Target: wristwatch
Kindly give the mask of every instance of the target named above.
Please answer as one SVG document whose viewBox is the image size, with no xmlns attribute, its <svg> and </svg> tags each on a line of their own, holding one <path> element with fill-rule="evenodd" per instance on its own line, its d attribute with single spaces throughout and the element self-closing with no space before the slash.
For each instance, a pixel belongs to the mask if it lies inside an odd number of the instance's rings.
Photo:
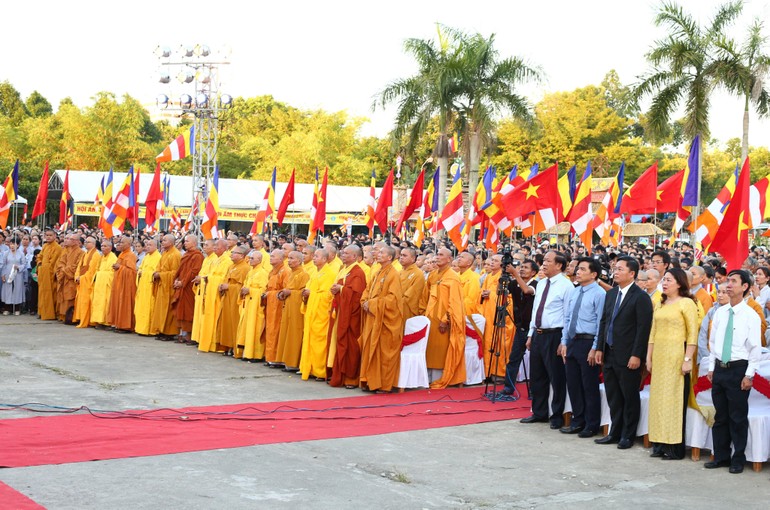
<svg viewBox="0 0 770 510">
<path fill-rule="evenodd" d="M 684 362 L 689 362 L 693 360 L 689 357 L 685 356 L 684 358 Z"/>
</svg>

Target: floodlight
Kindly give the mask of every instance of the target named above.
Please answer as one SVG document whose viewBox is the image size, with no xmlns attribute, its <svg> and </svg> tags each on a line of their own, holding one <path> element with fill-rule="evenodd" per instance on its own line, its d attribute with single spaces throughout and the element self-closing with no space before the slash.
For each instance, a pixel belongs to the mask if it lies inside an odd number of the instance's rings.
<svg viewBox="0 0 770 510">
<path fill-rule="evenodd" d="M 177 77 L 180 83 L 190 83 L 194 80 L 195 76 L 193 70 L 189 69 L 190 68 L 185 68 L 180 71 Z"/>
<path fill-rule="evenodd" d="M 164 69 L 160 71 L 159 83 L 166 84 L 170 83 L 170 75 L 168 71 Z"/>
<path fill-rule="evenodd" d="M 159 46 L 161 45 L 157 46 L 154 52 L 157 57 L 160 58 L 166 58 L 170 57 L 171 53 L 171 49 L 167 46 Z"/>
<path fill-rule="evenodd" d="M 206 108 L 208 105 L 209 100 L 208 96 L 204 93 L 199 93 L 196 97 L 196 105 L 200 108 Z"/>
<path fill-rule="evenodd" d="M 210 55 L 211 51 L 209 47 L 209 46 L 200 44 L 195 46 L 195 54 L 198 56 L 206 57 Z"/>
<path fill-rule="evenodd" d="M 220 107 L 223 108 L 230 108 L 232 107 L 233 99 L 231 95 L 227 94 L 222 94 L 220 97 Z"/>
<path fill-rule="evenodd" d="M 188 94 L 182 94 L 180 97 L 180 105 L 184 108 L 190 108 L 192 105 L 192 97 Z"/>
<path fill-rule="evenodd" d="M 168 107 L 169 103 L 169 98 L 168 96 L 164 94 L 159 94 L 161 95 L 158 95 L 156 100 L 157 106 L 164 109 Z"/>
</svg>

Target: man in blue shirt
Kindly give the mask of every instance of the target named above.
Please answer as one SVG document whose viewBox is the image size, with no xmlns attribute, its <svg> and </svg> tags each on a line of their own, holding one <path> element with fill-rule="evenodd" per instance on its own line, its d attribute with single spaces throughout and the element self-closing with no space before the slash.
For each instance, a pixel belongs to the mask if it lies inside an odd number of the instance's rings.
<svg viewBox="0 0 770 510">
<path fill-rule="evenodd" d="M 571 425 L 560 429 L 561 433 L 576 434 L 582 438 L 592 437 L 598 433 L 600 427 L 601 411 L 599 384 L 599 366 L 596 362 L 595 356 L 600 318 L 603 310 L 606 293 L 596 282 L 602 268 L 596 259 L 585 257 L 578 260 L 575 276 L 578 286 L 571 292 L 565 311 L 565 320 L 559 352 L 566 365 L 567 388 L 572 406 L 572 418 Z"/>
</svg>

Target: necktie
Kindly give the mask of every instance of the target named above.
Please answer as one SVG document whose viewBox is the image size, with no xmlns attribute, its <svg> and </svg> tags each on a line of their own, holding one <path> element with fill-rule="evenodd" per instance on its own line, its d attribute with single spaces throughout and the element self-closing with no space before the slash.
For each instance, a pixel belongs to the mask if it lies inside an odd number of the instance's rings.
<svg viewBox="0 0 770 510">
<path fill-rule="evenodd" d="M 731 307 L 729 310 L 729 317 L 726 328 L 723 343 L 721 356 L 721 360 L 723 363 L 727 363 L 731 361 L 731 353 L 733 337 L 733 322 L 734 312 Z"/>
<path fill-rule="evenodd" d="M 585 288 L 581 286 L 579 294 L 574 307 L 573 308 L 572 315 L 568 332 L 568 339 L 572 339 L 576 336 L 579 311 L 581 306 Z"/>
<path fill-rule="evenodd" d="M 536 312 L 535 321 L 536 328 L 541 328 L 544 309 L 548 294 L 550 286 L 550 279 L 548 279 L 542 296 L 537 310 Z"/>
<path fill-rule="evenodd" d="M 607 344 L 612 347 L 613 344 L 613 330 L 614 320 L 618 312 L 621 303 L 622 297 L 622 293 L 618 289 L 618 294 L 613 311 L 610 321 L 608 325 L 607 336 Z"/>
</svg>

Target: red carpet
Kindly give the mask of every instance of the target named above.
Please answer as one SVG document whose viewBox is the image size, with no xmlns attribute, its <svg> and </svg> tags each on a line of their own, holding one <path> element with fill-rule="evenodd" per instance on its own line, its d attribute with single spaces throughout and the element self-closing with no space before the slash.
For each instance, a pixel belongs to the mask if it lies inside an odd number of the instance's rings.
<svg viewBox="0 0 770 510">
<path fill-rule="evenodd" d="M 4 467 L 20 467 L 168 454 L 276 443 L 363 436 L 463 425 L 520 418 L 529 414 L 531 404 L 524 394 L 517 402 L 490 402 L 482 398 L 483 386 L 459 389 L 431 390 L 319 400 L 280 402 L 141 411 L 50 416 L 0 420 L 0 464 Z"/>
<path fill-rule="evenodd" d="M 36 503 L 28 497 L 0 481 L 0 508 L 4 508 L 18 510 L 37 510 L 44 509 L 44 507 Z"/>
</svg>

